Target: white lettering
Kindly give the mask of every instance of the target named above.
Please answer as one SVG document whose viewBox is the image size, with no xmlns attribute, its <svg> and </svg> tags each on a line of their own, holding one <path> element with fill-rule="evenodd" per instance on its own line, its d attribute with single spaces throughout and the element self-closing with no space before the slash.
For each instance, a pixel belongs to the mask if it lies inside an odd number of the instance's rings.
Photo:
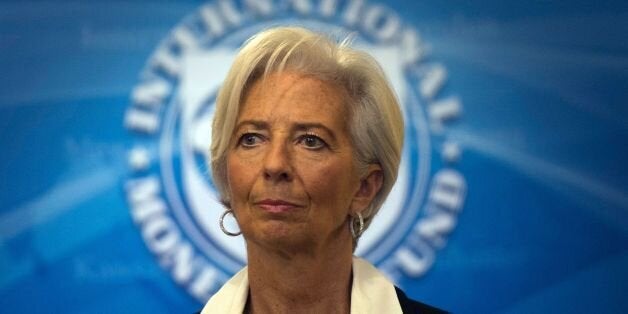
<svg viewBox="0 0 628 314">
<path fill-rule="evenodd" d="M 177 77 L 179 73 L 180 67 L 178 60 L 168 48 L 163 47 L 163 48 L 159 50 L 155 56 L 151 59 L 150 64 L 155 67 L 160 68 L 172 77 Z"/>
<path fill-rule="evenodd" d="M 132 207 L 132 214 L 135 221 L 141 225 L 142 235 L 150 250 L 159 256 L 163 266 L 169 267 L 175 282 L 187 286 L 188 291 L 201 302 L 206 301 L 219 284 L 220 275 L 217 270 L 208 266 L 194 251 L 192 245 L 181 238 L 180 231 L 172 219 L 165 214 L 166 208 L 163 200 L 159 197 L 160 189 L 160 184 L 157 176 L 131 180 L 126 185 L 127 197 Z"/>
<path fill-rule="evenodd" d="M 430 118 L 430 121 L 435 132 L 439 132 L 442 131 L 443 123 L 447 121 L 458 117 L 461 113 L 462 107 L 458 98 L 456 97 L 450 97 L 443 100 L 435 101 L 429 104 L 428 109 L 428 114 Z"/>
<path fill-rule="evenodd" d="M 446 244 L 445 236 L 452 231 L 456 224 L 455 218 L 450 213 L 442 212 L 437 212 L 421 220 L 416 226 L 414 231 L 424 239 L 429 240 L 434 247 L 441 248 Z"/>
<path fill-rule="evenodd" d="M 140 110 L 135 108 L 131 108 L 126 111 L 125 116 L 124 124 L 126 128 L 137 131 L 146 133 L 151 134 L 155 133 L 158 129 L 159 125 L 159 118 L 156 113 L 149 111 Z"/>
<path fill-rule="evenodd" d="M 127 198 L 132 208 L 132 216 L 137 223 L 142 223 L 150 217 L 154 215 L 163 213 L 165 211 L 166 207 L 162 199 L 157 195 L 160 191 L 159 181 L 156 177 L 152 176 L 151 177 L 139 179 L 134 179 L 126 184 Z"/>
<path fill-rule="evenodd" d="M 406 28 L 403 32 L 401 36 L 401 44 L 402 50 L 404 54 L 403 59 L 403 64 L 406 65 L 418 63 L 423 57 L 426 53 L 421 39 L 419 34 L 414 29 L 410 28 Z"/>
<path fill-rule="evenodd" d="M 310 13 L 312 9 L 312 5 L 309 0 L 289 0 L 290 3 L 295 10 L 297 12 L 302 15 L 306 15 Z"/>
<path fill-rule="evenodd" d="M 188 291 L 201 302 L 206 302 L 206 301 L 219 284 L 218 273 L 216 269 L 211 267 L 204 267 L 200 273 L 189 286 Z"/>
<path fill-rule="evenodd" d="M 169 251 L 173 250 L 174 246 L 180 241 L 180 235 L 178 230 L 171 220 L 167 216 L 159 215 L 147 221 L 144 225 L 142 234 L 152 251 L 157 254 L 161 255 Z"/>
<path fill-rule="evenodd" d="M 273 5 L 272 0 L 245 0 L 246 7 L 251 10 L 255 14 L 261 15 L 262 16 L 266 16 L 270 15 L 273 11 Z"/>
<path fill-rule="evenodd" d="M 212 3 L 207 5 L 203 6 L 200 11 L 200 15 L 208 33 L 215 37 L 218 37 L 224 34 L 226 28 L 224 22 L 220 16 L 215 10 Z"/>
<path fill-rule="evenodd" d="M 368 8 L 363 20 L 363 26 L 366 32 L 371 34 L 381 41 L 386 41 L 391 39 L 394 35 L 398 33 L 401 24 L 399 18 L 384 7 L 379 5 L 375 5 Z"/>
<path fill-rule="evenodd" d="M 329 17 L 333 16 L 336 11 L 338 5 L 337 0 L 322 0 L 319 7 L 321 15 L 324 17 Z"/>
<path fill-rule="evenodd" d="M 243 19 L 241 14 L 237 10 L 233 1 L 224 0 L 220 0 L 218 3 L 220 11 L 221 11 L 222 15 L 229 24 L 233 26 L 237 26 L 242 24 Z"/>
<path fill-rule="evenodd" d="M 434 176 L 432 188 L 430 192 L 430 201 L 441 207 L 449 210 L 458 212 L 461 208 L 464 201 L 466 190 L 466 184 L 464 178 L 460 173 L 452 169 L 445 169 L 440 171 Z"/>
<path fill-rule="evenodd" d="M 173 34 L 173 38 L 176 43 L 182 51 L 191 50 L 198 46 L 197 38 L 185 25 L 176 29 Z"/>
<path fill-rule="evenodd" d="M 430 100 L 438 93 L 444 84 L 447 77 L 447 72 L 445 68 L 440 64 L 436 64 L 431 66 L 423 78 L 420 83 L 419 89 L 422 96 L 427 99 Z"/>
<path fill-rule="evenodd" d="M 243 17 L 241 12 L 239 12 L 233 1 L 225 0 L 220 0 L 218 2 L 204 5 L 200 10 L 200 17 L 210 38 L 212 37 L 216 38 L 224 35 L 228 28 L 241 25 L 243 21 Z"/>
<path fill-rule="evenodd" d="M 358 22 L 360 17 L 360 13 L 364 4 L 364 0 L 350 0 L 350 2 L 347 7 L 343 16 L 344 22 L 349 26 L 353 26 Z"/>
<path fill-rule="evenodd" d="M 156 79 L 146 80 L 142 81 L 138 86 L 133 89 L 132 93 L 132 97 L 133 103 L 141 106 L 149 108 L 153 108 L 157 107 L 162 104 L 165 98 L 171 91 L 171 85 L 166 81 L 160 78 L 154 78 Z"/>
<path fill-rule="evenodd" d="M 170 261 L 174 264 L 172 269 L 172 273 L 175 280 L 180 283 L 185 283 L 189 281 L 192 275 L 194 266 L 193 262 L 194 260 L 194 253 L 193 249 L 189 243 L 184 242 L 176 246 L 174 251 L 171 256 L 172 260 Z"/>
<path fill-rule="evenodd" d="M 398 263 L 401 270 L 408 275 L 412 277 L 418 277 L 422 275 L 430 268 L 434 261 L 434 250 L 424 243 L 420 242 L 417 245 L 418 253 L 405 247 L 398 250 L 395 255 L 395 259 Z"/>
</svg>

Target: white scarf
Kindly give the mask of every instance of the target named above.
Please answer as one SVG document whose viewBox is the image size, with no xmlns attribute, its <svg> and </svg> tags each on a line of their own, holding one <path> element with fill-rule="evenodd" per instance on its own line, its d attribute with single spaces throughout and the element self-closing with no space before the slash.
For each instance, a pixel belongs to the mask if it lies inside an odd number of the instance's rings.
<svg viewBox="0 0 628 314">
<path fill-rule="evenodd" d="M 360 258 L 354 257 L 352 266 L 353 276 L 353 280 L 351 292 L 351 314 L 382 313 L 401 314 L 402 310 L 398 300 L 394 286 L 387 278 L 372 265 L 366 261 Z M 201 312 L 201 314 L 242 314 L 247 301 L 249 289 L 248 276 L 248 268 L 245 267 L 224 284 L 222 288 L 211 297 Z"/>
</svg>

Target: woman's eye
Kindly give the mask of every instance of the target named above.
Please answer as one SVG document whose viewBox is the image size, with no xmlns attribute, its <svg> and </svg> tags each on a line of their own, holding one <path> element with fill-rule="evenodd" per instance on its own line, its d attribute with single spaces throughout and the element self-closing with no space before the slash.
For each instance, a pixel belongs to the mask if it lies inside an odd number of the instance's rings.
<svg viewBox="0 0 628 314">
<path fill-rule="evenodd" d="M 299 143 L 304 145 L 306 148 L 310 149 L 314 149 L 314 150 L 323 148 L 327 145 L 324 140 L 323 140 L 319 137 L 315 135 L 307 134 L 308 135 L 304 135 L 299 138 Z"/>
<path fill-rule="evenodd" d="M 261 135 L 253 133 L 245 133 L 240 137 L 239 144 L 244 147 L 254 147 L 261 143 L 262 139 Z"/>
</svg>

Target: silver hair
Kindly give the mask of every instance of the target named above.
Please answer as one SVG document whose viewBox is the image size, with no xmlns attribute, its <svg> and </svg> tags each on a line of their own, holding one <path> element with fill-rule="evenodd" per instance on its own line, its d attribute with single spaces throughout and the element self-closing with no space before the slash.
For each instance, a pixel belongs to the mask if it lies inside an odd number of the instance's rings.
<svg viewBox="0 0 628 314">
<path fill-rule="evenodd" d="M 348 40 L 337 42 L 322 34 L 298 27 L 277 27 L 260 32 L 249 39 L 239 51 L 218 95 L 212 128 L 211 167 L 214 182 L 220 194 L 222 203 L 229 205 L 230 198 L 227 182 L 226 163 L 228 150 L 241 105 L 248 90 L 254 81 L 275 72 L 290 71 L 310 76 L 342 86 L 347 92 L 349 97 L 347 104 L 350 114 L 349 126 L 355 153 L 354 157 L 358 169 L 364 172 L 369 164 L 379 164 L 383 173 L 383 185 L 369 206 L 362 211 L 365 230 L 369 226 L 373 218 L 381 207 L 396 181 L 402 150 L 404 131 L 404 124 L 398 101 L 382 69 L 375 59 L 366 53 L 350 48 Z"/>
</svg>

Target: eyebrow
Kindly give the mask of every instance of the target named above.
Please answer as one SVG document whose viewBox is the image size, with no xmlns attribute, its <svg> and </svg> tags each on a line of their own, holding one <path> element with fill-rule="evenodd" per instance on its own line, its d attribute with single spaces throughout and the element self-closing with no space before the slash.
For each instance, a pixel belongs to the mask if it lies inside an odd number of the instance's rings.
<svg viewBox="0 0 628 314">
<path fill-rule="evenodd" d="M 320 123 L 297 123 L 293 128 L 293 130 L 298 131 L 305 131 L 311 129 L 320 129 L 324 130 L 335 142 L 336 138 L 335 133 L 330 129 L 324 125 Z"/>
<path fill-rule="evenodd" d="M 268 127 L 268 123 L 263 121 L 257 120 L 244 120 L 237 124 L 234 130 L 236 130 L 236 131 L 242 128 L 243 126 L 248 125 L 252 126 L 256 129 L 267 129 Z"/>
<path fill-rule="evenodd" d="M 293 126 L 291 128 L 292 131 L 306 131 L 312 129 L 321 129 L 327 133 L 335 142 L 336 136 L 334 132 L 330 129 L 324 125 L 320 123 L 312 122 L 311 123 L 307 122 L 308 123 L 297 123 Z M 264 121 L 258 120 L 244 120 L 237 124 L 235 129 L 236 131 L 247 125 L 259 130 L 266 129 L 270 128 L 268 123 Z"/>
</svg>

